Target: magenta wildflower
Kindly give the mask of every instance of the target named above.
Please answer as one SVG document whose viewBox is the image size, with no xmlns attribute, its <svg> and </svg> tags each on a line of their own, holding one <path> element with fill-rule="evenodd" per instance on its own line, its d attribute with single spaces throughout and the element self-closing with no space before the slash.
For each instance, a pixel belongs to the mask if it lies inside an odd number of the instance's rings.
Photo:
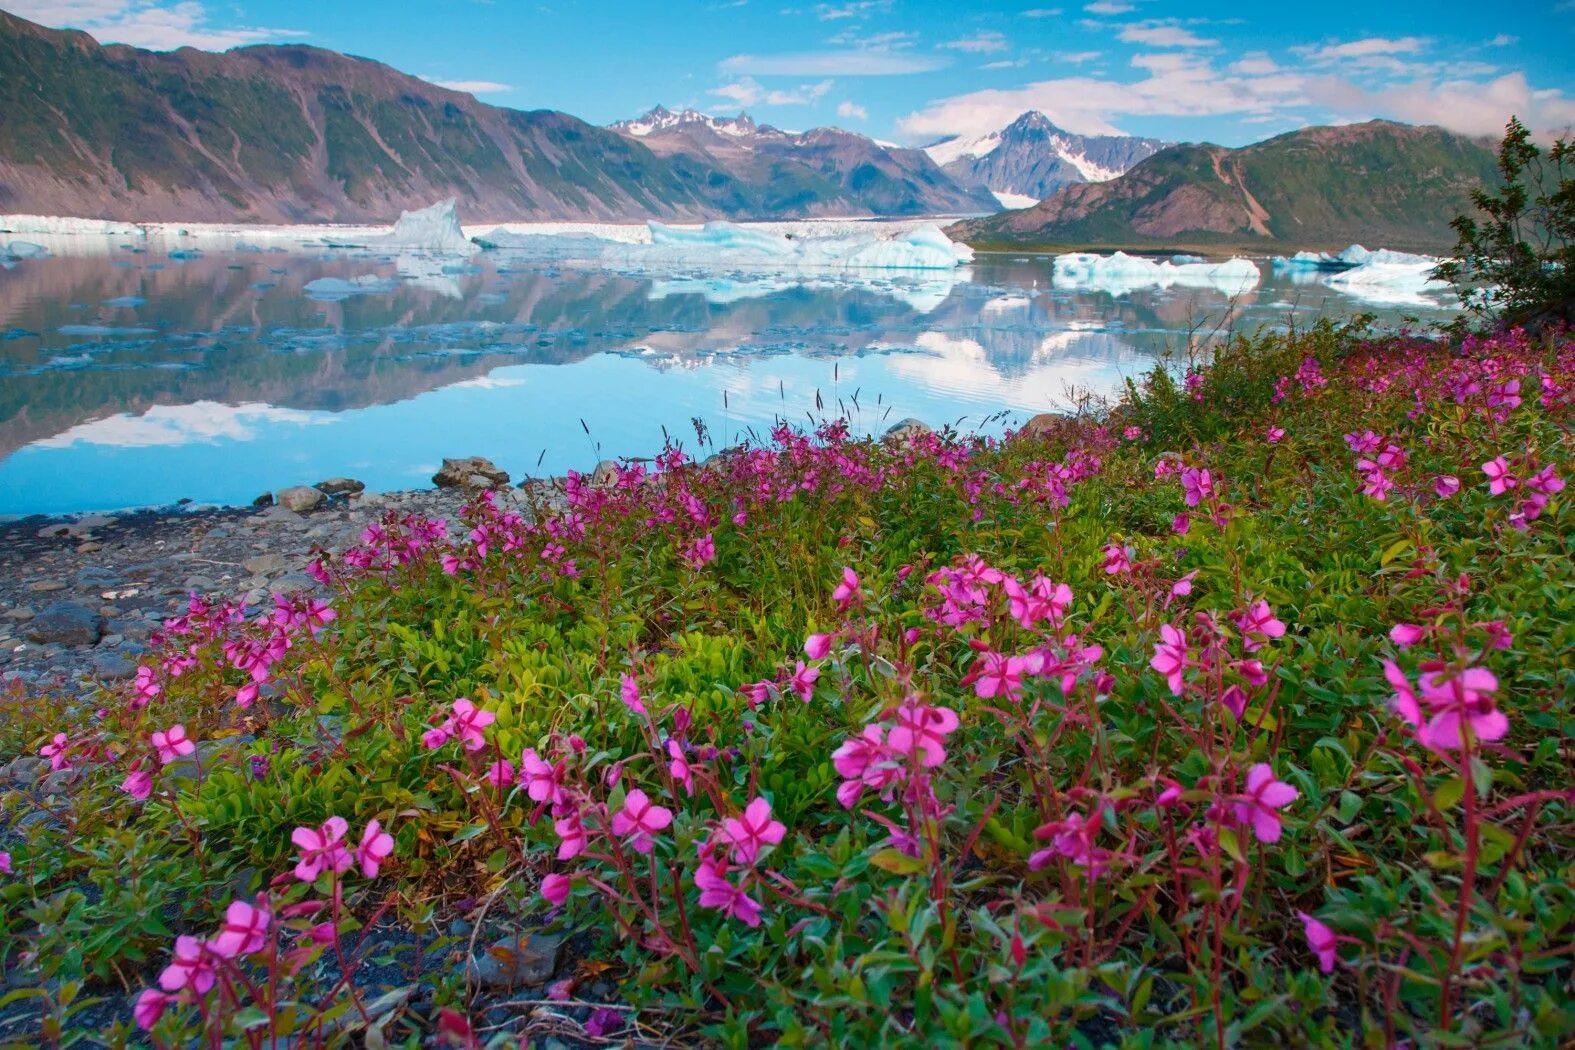
<svg viewBox="0 0 1575 1050">
<path fill-rule="evenodd" d="M 621 676 L 620 687 L 620 698 L 623 704 L 633 713 L 643 715 L 647 713 L 642 698 L 637 679 L 633 675 L 625 673 Z"/>
<path fill-rule="evenodd" d="M 151 736 L 151 742 L 157 751 L 158 759 L 161 765 L 167 765 L 179 757 L 193 754 L 196 749 L 194 742 L 189 739 L 182 724 L 175 724 L 165 731 L 155 731 Z"/>
<path fill-rule="evenodd" d="M 245 901 L 235 900 L 229 904 L 224 921 L 218 933 L 207 941 L 206 946 L 213 954 L 226 959 L 233 959 L 240 955 L 250 954 L 260 950 L 265 944 L 267 930 L 270 924 L 270 916 L 268 912 Z"/>
<path fill-rule="evenodd" d="M 844 567 L 842 571 L 842 579 L 833 592 L 833 600 L 840 606 L 844 608 L 852 604 L 862 602 L 863 596 L 860 590 L 860 578 L 850 567 Z"/>
<path fill-rule="evenodd" d="M 1270 444 L 1276 444 L 1283 440 L 1286 434 L 1285 429 L 1277 426 L 1270 426 L 1267 430 L 1265 436 L 1266 442 Z"/>
<path fill-rule="evenodd" d="M 294 871 L 297 879 L 303 882 L 313 882 L 325 869 L 341 874 L 355 862 L 342 841 L 348 830 L 348 823 L 341 817 L 331 816 L 317 829 L 297 826 L 290 839 L 302 852 Z"/>
<path fill-rule="evenodd" d="M 742 922 L 749 927 L 759 927 L 761 910 L 759 903 L 747 896 L 742 887 L 736 886 L 727 879 L 722 865 L 713 860 L 702 859 L 694 877 L 695 886 L 700 889 L 699 904 L 704 907 L 722 911 L 724 915 Z"/>
<path fill-rule="evenodd" d="M 1302 922 L 1309 947 L 1318 958 L 1321 971 L 1326 974 L 1333 973 L 1336 961 L 1336 935 L 1327 925 L 1304 912 L 1298 911 L 1297 915 Z"/>
<path fill-rule="evenodd" d="M 1466 746 L 1466 728 L 1477 741 L 1496 741 L 1508 734 L 1509 725 L 1507 717 L 1497 709 L 1491 695 L 1499 688 L 1496 677 L 1486 669 L 1473 667 L 1458 671 L 1428 671 L 1420 676 L 1421 703 L 1432 711 L 1432 716 L 1417 734 L 1423 745 L 1438 751 L 1459 749 Z"/>
<path fill-rule="evenodd" d="M 540 889 L 544 899 L 554 906 L 561 906 L 568 897 L 572 887 L 572 881 L 569 876 L 561 873 L 551 873 L 543 878 Z"/>
<path fill-rule="evenodd" d="M 1269 640 L 1281 637 L 1286 633 L 1285 625 L 1274 617 L 1272 610 L 1266 601 L 1257 600 L 1248 609 L 1236 616 L 1236 622 L 1243 634 L 1243 645 L 1247 652 L 1256 651 Z"/>
<path fill-rule="evenodd" d="M 484 729 L 496 720 L 495 713 L 477 708 L 468 698 L 458 698 L 453 703 L 453 716 L 450 720 L 449 733 L 460 740 L 465 750 L 474 751 L 482 749 L 485 745 Z"/>
<path fill-rule="evenodd" d="M 188 988 L 197 995 L 204 995 L 214 986 L 216 979 L 214 957 L 200 939 L 188 935 L 182 935 L 176 938 L 173 960 L 160 974 L 158 984 L 167 992 L 176 992 Z"/>
<path fill-rule="evenodd" d="M 1151 667 L 1165 677 L 1173 695 L 1181 696 L 1185 673 L 1191 661 L 1185 631 L 1168 624 L 1161 624 L 1161 641 L 1155 644 L 1155 653 L 1151 660 Z"/>
<path fill-rule="evenodd" d="M 1456 494 L 1461 489 L 1461 483 L 1459 478 L 1453 475 L 1440 475 L 1435 478 L 1434 485 L 1434 491 L 1441 498 L 1448 498 Z"/>
<path fill-rule="evenodd" d="M 958 714 L 949 708 L 928 706 L 916 698 L 909 697 L 896 711 L 896 724 L 889 732 L 886 743 L 893 751 L 906 755 L 918 754 L 921 767 L 932 768 L 941 764 L 946 757 L 945 738 L 960 725 Z"/>
<path fill-rule="evenodd" d="M 1195 507 L 1211 499 L 1214 495 L 1214 488 L 1212 476 L 1209 470 L 1197 468 L 1187 468 L 1182 471 L 1180 479 L 1186 506 Z"/>
<path fill-rule="evenodd" d="M 649 853 L 654 845 L 651 836 L 670 826 L 673 820 L 672 810 L 654 804 L 642 790 L 634 789 L 627 794 L 623 807 L 612 819 L 612 830 L 615 835 L 630 837 L 629 846 L 638 853 Z"/>
<path fill-rule="evenodd" d="M 9 851 L 0 851 L 0 874 L 13 875 L 12 863 L 12 859 Z"/>
<path fill-rule="evenodd" d="M 1500 455 L 1482 465 L 1482 470 L 1489 480 L 1491 495 L 1499 495 L 1518 486 L 1518 480 L 1511 471 L 1509 464 L 1504 456 Z"/>
<path fill-rule="evenodd" d="M 803 702 L 809 702 L 812 698 L 815 683 L 818 679 L 820 672 L 818 668 L 809 667 L 802 661 L 797 661 L 795 671 L 790 682 L 791 687 L 798 695 Z"/>
<path fill-rule="evenodd" d="M 354 849 L 354 858 L 366 878 L 374 878 L 378 875 L 381 863 L 391 855 L 395 846 L 395 841 L 389 833 L 382 831 L 379 820 L 373 819 L 366 826 L 360 841 Z"/>
<path fill-rule="evenodd" d="M 723 840 L 731 844 L 731 858 L 739 864 L 754 864 L 764 846 L 781 843 L 785 834 L 785 825 L 772 819 L 770 802 L 763 796 L 758 796 L 748 804 L 740 817 L 723 820 L 721 835 Z"/>
<path fill-rule="evenodd" d="M 52 771 L 67 767 L 69 763 L 68 753 L 70 748 L 70 740 L 65 732 L 57 732 L 49 743 L 40 748 L 39 755 L 49 760 Z"/>
<path fill-rule="evenodd" d="M 138 801 L 144 801 L 151 795 L 152 787 L 152 778 L 150 772 L 140 769 L 140 759 L 121 783 L 120 789 L 128 794 Z"/>
<path fill-rule="evenodd" d="M 1245 794 L 1239 796 L 1235 808 L 1236 817 L 1239 822 L 1250 823 L 1258 840 L 1267 843 L 1277 842 L 1281 836 L 1282 826 L 1278 810 L 1288 805 L 1300 796 L 1295 788 L 1275 778 L 1271 767 L 1265 763 L 1258 763 L 1252 767 L 1248 774 Z"/>
<path fill-rule="evenodd" d="M 974 685 L 976 695 L 985 699 L 1000 697 L 1014 701 L 1021 695 L 1023 679 L 1032 666 L 1032 661 L 1027 657 L 1013 656 L 986 650 L 980 653 L 973 673 L 977 676 Z"/>
<path fill-rule="evenodd" d="M 155 989 L 149 988 L 140 993 L 133 1006 L 133 1019 L 139 1028 L 145 1031 L 151 1029 L 162 1017 L 168 1005 L 174 1001 L 174 997 Z"/>
<path fill-rule="evenodd" d="M 1111 542 L 1103 546 L 1101 550 L 1104 560 L 1102 567 L 1104 572 L 1109 575 L 1129 573 L 1132 569 L 1130 558 L 1131 548 L 1115 542 Z"/>
<path fill-rule="evenodd" d="M 812 633 L 807 638 L 804 647 L 805 654 L 812 660 L 822 659 L 829 655 L 832 643 L 832 635 L 825 633 Z"/>
<path fill-rule="evenodd" d="M 1391 630 L 1389 636 L 1392 642 L 1398 647 L 1405 648 L 1415 645 L 1425 637 L 1427 632 L 1425 628 L 1419 625 L 1401 623 L 1394 626 Z"/>
</svg>

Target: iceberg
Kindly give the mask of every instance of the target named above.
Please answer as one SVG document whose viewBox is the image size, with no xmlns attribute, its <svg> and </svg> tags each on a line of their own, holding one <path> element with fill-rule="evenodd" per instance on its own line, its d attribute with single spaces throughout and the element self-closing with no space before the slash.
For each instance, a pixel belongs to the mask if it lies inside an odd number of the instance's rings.
<svg viewBox="0 0 1575 1050">
<path fill-rule="evenodd" d="M 480 250 L 462 231 L 457 214 L 457 200 L 450 198 L 423 209 L 402 212 L 391 233 L 367 238 L 361 243 L 348 246 L 374 248 L 392 248 L 468 255 Z"/>
<path fill-rule="evenodd" d="M 1276 256 L 1271 259 L 1271 265 L 1275 270 L 1297 272 L 1340 271 L 1357 266 L 1367 261 L 1375 254 L 1357 243 L 1337 253 L 1300 251 L 1291 256 Z"/>
<path fill-rule="evenodd" d="M 303 291 L 308 298 L 324 302 L 334 302 L 361 295 L 386 294 L 395 288 L 395 280 L 372 274 L 366 274 L 348 280 L 340 278 L 327 277 L 315 279 L 304 286 Z"/>
<path fill-rule="evenodd" d="M 48 254 L 47 249 L 40 245 L 32 242 L 16 240 L 7 244 L 2 254 L 14 259 L 25 259 L 42 257 Z"/>
<path fill-rule="evenodd" d="M 1326 278 L 1327 285 L 1350 295 L 1377 303 L 1399 306 L 1439 307 L 1444 305 L 1430 294 L 1448 291 L 1449 283 L 1432 277 L 1433 270 L 1443 261 L 1439 258 L 1387 250 L 1369 251 L 1361 249 L 1360 262 Z"/>
<path fill-rule="evenodd" d="M 1238 294 L 1256 286 L 1262 278 L 1257 264 L 1243 258 L 1233 258 L 1221 263 L 1189 263 L 1159 262 L 1118 252 L 1108 256 L 1091 253 L 1071 253 L 1057 256 L 1053 265 L 1054 285 L 1064 289 L 1103 291 L 1118 295 L 1145 288 L 1168 288 L 1174 286 L 1215 289 L 1229 295 Z"/>
</svg>

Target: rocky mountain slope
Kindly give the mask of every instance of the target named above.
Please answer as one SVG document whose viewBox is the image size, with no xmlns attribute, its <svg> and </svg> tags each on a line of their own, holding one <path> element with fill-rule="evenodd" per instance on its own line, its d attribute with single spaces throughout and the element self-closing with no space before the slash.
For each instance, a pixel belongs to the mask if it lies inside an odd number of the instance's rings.
<svg viewBox="0 0 1575 1050">
<path fill-rule="evenodd" d="M 1496 177 L 1492 145 L 1437 128 L 1373 121 L 1362 124 L 1302 129 L 1235 150 L 1209 144 L 1172 146 L 1137 164 L 1122 177 L 1106 182 L 1066 186 L 1033 208 L 955 224 L 947 233 L 976 244 L 1136 247 L 1174 245 L 1340 247 L 1354 242 L 1415 251 L 1438 251 L 1454 244 L 1449 220 L 1469 204 L 1469 190 Z"/>
<path fill-rule="evenodd" d="M 216 54 L 187 48 L 169 53 L 100 45 L 85 33 L 51 30 L 0 11 L 0 211 L 146 220 L 285 222 L 390 220 L 403 210 L 455 195 L 467 220 L 591 219 L 628 220 L 979 212 L 979 193 L 960 188 L 930 162 L 844 133 L 809 133 L 803 147 L 759 154 L 751 163 L 692 149 L 655 149 L 638 137 L 594 126 L 561 112 L 506 110 L 428 83 L 376 62 L 305 46 L 253 46 Z"/>
<path fill-rule="evenodd" d="M 924 148 L 926 153 L 960 184 L 985 187 L 997 194 L 1044 199 L 1064 185 L 1112 180 L 1167 145 L 1160 140 L 1130 136 L 1082 136 L 1062 130 L 1041 113 L 1029 110 L 1002 130 L 975 139 L 947 138 Z"/>
<path fill-rule="evenodd" d="M 885 145 L 865 136 L 829 126 L 796 133 L 757 123 L 742 113 L 738 118 L 714 117 L 688 108 L 675 113 L 660 105 L 637 119 L 618 122 L 609 127 L 669 159 L 703 157 L 745 184 L 773 185 L 782 197 L 784 206 L 804 215 L 842 215 L 868 213 L 889 215 L 962 214 L 996 211 L 998 202 L 983 187 L 973 183 L 966 188 L 942 171 L 924 151 Z"/>
</svg>

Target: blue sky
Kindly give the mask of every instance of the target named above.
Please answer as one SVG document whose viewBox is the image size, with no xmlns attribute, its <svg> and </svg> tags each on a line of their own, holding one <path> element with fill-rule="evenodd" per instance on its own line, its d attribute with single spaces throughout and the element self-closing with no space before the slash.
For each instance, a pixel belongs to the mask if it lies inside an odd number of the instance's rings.
<svg viewBox="0 0 1575 1050">
<path fill-rule="evenodd" d="M 1021 3 L 964 4 L 926 0 L 668 0 L 401 0 L 0 0 L 0 6 L 44 24 L 85 28 L 101 40 L 164 48 L 191 45 L 215 50 L 248 43 L 301 42 L 372 58 L 504 106 L 560 109 L 599 124 L 638 114 L 657 102 L 730 114 L 746 107 L 757 119 L 791 129 L 833 123 L 908 145 L 994 130 L 1025 109 L 1040 109 L 1071 131 L 1127 133 L 1237 145 L 1301 126 L 1385 117 L 1486 134 L 1498 130 L 1512 111 L 1543 132 L 1575 124 L 1575 0 L 1502 0 L 1490 5 L 1462 2 L 1169 3 L 1164 0 L 1025 0 Z"/>
</svg>

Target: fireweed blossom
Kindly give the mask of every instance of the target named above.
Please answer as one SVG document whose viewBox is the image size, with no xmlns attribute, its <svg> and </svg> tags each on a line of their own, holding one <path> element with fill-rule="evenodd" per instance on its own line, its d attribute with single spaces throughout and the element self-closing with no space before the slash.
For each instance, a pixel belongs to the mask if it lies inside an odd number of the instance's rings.
<svg viewBox="0 0 1575 1050">
<path fill-rule="evenodd" d="M 340 875 L 354 863 L 354 858 L 342 841 L 348 830 L 348 823 L 341 817 L 331 816 L 319 828 L 297 827 L 292 834 L 291 840 L 302 852 L 294 870 L 296 878 L 303 882 L 313 882 L 325 869 Z"/>
<path fill-rule="evenodd" d="M 1300 795 L 1295 788 L 1276 779 L 1270 766 L 1264 762 L 1253 766 L 1248 774 L 1245 793 L 1238 796 L 1235 805 L 1235 815 L 1238 823 L 1251 825 L 1255 836 L 1260 842 L 1273 843 L 1281 839 L 1282 825 L 1278 811 L 1297 799 Z"/>
<path fill-rule="evenodd" d="M 863 601 L 859 576 L 850 567 L 844 567 L 842 571 L 842 579 L 834 590 L 832 595 L 833 599 L 840 607 L 844 608 Z"/>
<path fill-rule="evenodd" d="M 271 922 L 269 912 L 244 901 L 236 900 L 229 903 L 224 920 L 218 933 L 205 943 L 209 951 L 222 958 L 233 959 L 240 955 L 250 954 L 260 950 L 266 942 L 266 932 Z"/>
<path fill-rule="evenodd" d="M 742 886 L 736 886 L 727 879 L 725 866 L 720 862 L 703 857 L 694 876 L 694 883 L 700 891 L 699 900 L 700 906 L 721 911 L 726 916 L 737 920 L 752 928 L 759 926 L 761 921 L 761 905 L 748 896 Z"/>
<path fill-rule="evenodd" d="M 172 962 L 160 973 L 158 981 L 161 988 L 171 993 L 189 989 L 197 995 L 205 995 L 216 984 L 216 972 L 213 954 L 200 939 L 188 935 L 182 935 L 176 938 Z"/>
<path fill-rule="evenodd" d="M 395 844 L 393 837 L 382 829 L 379 821 L 374 819 L 367 824 L 360 841 L 354 849 L 354 859 L 366 878 L 374 878 L 378 875 L 381 863 L 392 854 Z"/>
<path fill-rule="evenodd" d="M 184 726 L 178 723 L 163 731 L 157 731 L 151 734 L 151 741 L 157 753 L 158 759 L 161 765 L 168 765 L 178 757 L 194 754 L 196 749 L 195 743 L 188 738 Z"/>
<path fill-rule="evenodd" d="M 1180 479 L 1186 506 L 1195 507 L 1212 499 L 1215 493 L 1212 476 L 1209 470 L 1198 468 L 1186 468 L 1181 473 Z"/>
<path fill-rule="evenodd" d="M 612 830 L 615 835 L 629 838 L 629 847 L 642 854 L 651 852 L 654 845 L 652 836 L 673 824 L 672 810 L 654 804 L 642 790 L 634 789 L 626 795 L 623 808 L 612 817 Z"/>
<path fill-rule="evenodd" d="M 1173 695 L 1180 696 L 1183 690 L 1184 675 L 1191 663 L 1190 652 L 1184 631 L 1169 624 L 1161 624 L 1161 641 L 1155 644 L 1155 651 L 1149 665 L 1164 677 Z"/>
<path fill-rule="evenodd" d="M 1302 922 L 1309 947 L 1319 960 L 1320 970 L 1325 974 L 1333 973 L 1337 957 L 1336 953 L 1337 939 L 1333 931 L 1325 924 L 1304 912 L 1298 911 L 1297 916 Z"/>
<path fill-rule="evenodd" d="M 757 796 L 746 807 L 740 817 L 727 819 L 722 822 L 721 839 L 731 845 L 730 856 L 733 861 L 747 865 L 754 864 L 765 846 L 780 844 L 783 839 L 786 829 L 784 824 L 772 819 L 770 802 L 764 796 Z"/>
</svg>

